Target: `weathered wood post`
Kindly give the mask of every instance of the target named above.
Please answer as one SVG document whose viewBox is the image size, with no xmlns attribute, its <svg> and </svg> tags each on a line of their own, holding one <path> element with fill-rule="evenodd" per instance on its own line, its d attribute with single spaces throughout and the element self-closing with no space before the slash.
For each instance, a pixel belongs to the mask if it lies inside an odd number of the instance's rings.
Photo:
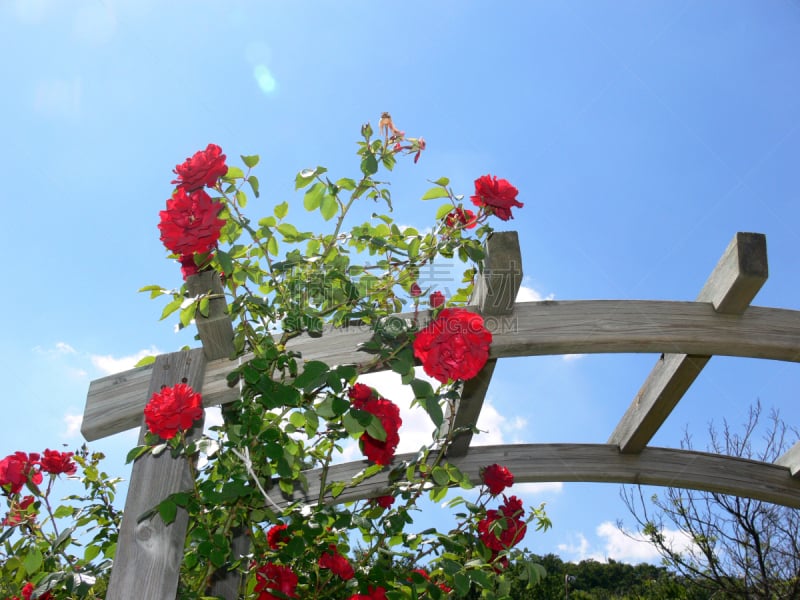
<svg viewBox="0 0 800 600">
<path fill-rule="evenodd" d="M 192 489 L 191 473 L 185 457 L 173 458 L 167 450 L 158 456 L 145 455 L 136 460 L 133 467 L 107 598 L 111 600 L 170 600 L 175 598 L 183 555 L 188 519 L 185 510 L 179 509 L 175 521 L 166 527 L 157 513 L 140 521 L 140 516 L 152 509 L 172 493 Z M 196 321 L 203 346 L 198 349 L 158 356 L 153 367 L 147 398 L 163 387 L 185 382 L 198 392 L 202 392 L 207 361 L 233 356 L 234 351 L 232 325 L 226 311 L 226 305 L 217 273 L 205 272 L 188 278 L 187 287 L 190 297 L 212 293 L 207 318 L 198 313 Z M 220 575 L 214 586 L 214 592 L 232 600 L 238 596 L 238 573 Z M 201 419 L 187 436 L 195 440 L 202 431 L 203 423 Z M 140 431 L 139 444 L 143 443 L 147 428 L 143 421 Z M 234 541 L 234 547 L 241 547 L 240 537 Z"/>
</svg>

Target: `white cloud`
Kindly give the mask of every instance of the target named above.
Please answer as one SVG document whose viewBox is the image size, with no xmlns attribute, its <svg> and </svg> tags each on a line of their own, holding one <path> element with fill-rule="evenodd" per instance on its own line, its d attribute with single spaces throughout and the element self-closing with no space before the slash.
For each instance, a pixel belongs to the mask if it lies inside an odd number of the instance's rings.
<svg viewBox="0 0 800 600">
<path fill-rule="evenodd" d="M 550 294 L 546 297 L 543 297 L 541 293 L 533 288 L 523 285 L 521 285 L 516 297 L 516 302 L 527 302 L 547 300 L 551 300 L 554 298 L 554 294 Z"/>
<path fill-rule="evenodd" d="M 562 356 L 563 361 L 568 362 L 573 362 L 581 359 L 585 357 L 587 355 L 583 354 L 566 354 Z"/>
<path fill-rule="evenodd" d="M 73 354 L 77 351 L 73 347 L 68 344 L 64 342 L 57 342 L 55 345 L 55 349 L 58 353 L 65 354 Z"/>
<path fill-rule="evenodd" d="M 134 354 L 121 357 L 115 357 L 111 355 L 90 355 L 90 360 L 94 366 L 105 374 L 108 375 L 132 369 L 142 358 L 152 355 L 157 355 L 162 352 L 153 346 L 148 349 L 141 350 Z"/>
<path fill-rule="evenodd" d="M 583 533 L 574 534 L 575 541 L 557 545 L 558 550 L 573 562 L 590 559 L 602 562 L 612 559 L 616 561 L 637 564 L 642 562 L 657 563 L 661 560 L 657 550 L 642 534 L 625 531 L 609 520 L 598 525 L 595 532 L 603 548 L 594 548 Z M 662 533 L 675 550 L 682 551 L 688 549 L 692 544 L 690 538 L 684 533 L 678 530 L 664 529 Z"/>
<path fill-rule="evenodd" d="M 64 431 L 62 432 L 61 437 L 66 438 L 72 438 L 80 434 L 80 430 L 82 423 L 82 415 L 76 414 L 68 414 L 70 413 L 64 415 L 63 420 L 66 427 Z"/>
</svg>

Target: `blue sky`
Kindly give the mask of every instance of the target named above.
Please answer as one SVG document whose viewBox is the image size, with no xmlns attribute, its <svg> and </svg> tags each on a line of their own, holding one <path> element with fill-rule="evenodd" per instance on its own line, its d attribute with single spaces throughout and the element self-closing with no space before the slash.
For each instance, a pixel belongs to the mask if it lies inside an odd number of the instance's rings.
<svg viewBox="0 0 800 600">
<path fill-rule="evenodd" d="M 508 2 L 203 2 L 7 0 L 0 2 L 2 144 L 0 157 L 8 179 L 0 194 L 6 215 L 4 325 L 0 354 L 7 378 L 0 455 L 82 442 L 77 429 L 89 381 L 132 364 L 140 354 L 172 350 L 193 342 L 187 333 L 175 335 L 172 322 L 157 322 L 163 305 L 135 291 L 146 284 L 179 285 L 179 269 L 167 260 L 156 227 L 176 162 L 214 141 L 230 155 L 261 154 L 262 199 L 250 204 L 251 215 L 267 214 L 273 205 L 289 199 L 295 219 L 302 218 L 301 197 L 292 192 L 297 170 L 321 163 L 339 177 L 355 173 L 354 144 L 361 124 L 389 110 L 407 135 L 426 137 L 428 148 L 417 165 L 403 164 L 392 179 L 396 216 L 401 223 L 425 228 L 437 206 L 417 201 L 432 179 L 447 175 L 457 191 L 469 194 L 474 178 L 491 172 L 517 185 L 525 208 L 497 228 L 520 231 L 527 298 L 693 300 L 736 231 L 766 233 L 771 276 L 753 304 L 800 310 L 798 248 L 800 240 L 800 1 Z M 655 361 L 654 355 L 505 358 L 496 370 L 482 424 L 492 429 L 483 442 L 605 442 Z M 741 423 L 754 400 L 779 408 L 790 423 L 800 422 L 796 396 L 800 375 L 796 364 L 715 357 L 652 443 L 676 447 L 686 427 L 701 448 L 709 420 Z M 545 502 L 555 527 L 546 534 L 528 534 L 527 546 L 536 552 L 558 552 L 563 558 L 606 557 L 635 561 L 649 556 L 641 544 L 626 543 L 606 524 L 629 519 L 615 485 L 554 484 L 523 488 L 526 504 Z M 122 457 L 135 438 L 131 431 L 92 445 L 109 453 L 108 471 L 127 477 Z"/>
</svg>

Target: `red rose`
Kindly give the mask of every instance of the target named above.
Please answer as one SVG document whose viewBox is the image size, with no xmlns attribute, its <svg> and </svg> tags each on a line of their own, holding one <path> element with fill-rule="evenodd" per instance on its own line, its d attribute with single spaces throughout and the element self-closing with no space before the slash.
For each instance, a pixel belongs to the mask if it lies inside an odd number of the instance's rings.
<svg viewBox="0 0 800 600">
<path fill-rule="evenodd" d="M 485 468 L 481 473 L 483 482 L 487 487 L 491 495 L 495 496 L 501 492 L 507 487 L 513 486 L 514 480 L 514 475 L 505 467 L 497 464 L 493 464 Z"/>
<path fill-rule="evenodd" d="M 374 392 L 372 388 L 362 383 L 356 383 L 348 392 L 349 397 L 354 404 L 360 404 L 365 402 L 374 398 Z M 357 408 L 361 408 L 358 405 Z"/>
<path fill-rule="evenodd" d="M 72 475 L 77 471 L 77 467 L 76 463 L 72 461 L 73 452 L 62 452 L 55 450 L 46 449 L 40 462 L 42 470 L 48 473 L 56 475 L 63 473 L 68 475 Z"/>
<path fill-rule="evenodd" d="M 456 208 L 445 217 L 445 225 L 452 228 L 458 225 L 467 229 L 476 228 L 478 219 L 474 212 L 468 209 Z"/>
<path fill-rule="evenodd" d="M 495 176 L 485 175 L 475 180 L 475 195 L 471 196 L 472 203 L 479 207 L 484 207 L 499 218 L 506 221 L 512 218 L 511 208 L 515 206 L 522 208 L 524 205 L 516 200 L 518 190 L 505 179 L 499 179 Z"/>
<path fill-rule="evenodd" d="M 256 584 L 254 591 L 259 594 L 257 600 L 283 600 L 283 598 L 297 598 L 296 589 L 298 582 L 298 576 L 288 567 L 271 563 L 267 563 L 259 568 L 256 573 Z M 271 594 L 270 591 L 275 591 L 282 595 L 278 596 Z"/>
<path fill-rule="evenodd" d="M 390 508 L 393 504 L 395 500 L 394 496 L 388 495 L 383 495 L 385 496 L 380 496 L 373 499 L 374 503 L 382 508 L 386 509 Z"/>
<path fill-rule="evenodd" d="M 267 539 L 270 549 L 275 550 L 288 541 L 288 536 L 286 533 L 287 525 L 283 524 L 275 525 L 268 530 L 267 535 Z"/>
<path fill-rule="evenodd" d="M 410 295 L 415 298 L 420 296 L 422 293 L 422 291 L 417 282 L 413 283 L 410 289 Z"/>
<path fill-rule="evenodd" d="M 195 421 L 203 417 L 202 396 L 195 392 L 189 385 L 181 383 L 171 387 L 166 387 L 153 395 L 144 410 L 145 421 L 150 431 L 166 440 L 173 438 L 179 430 L 189 430 Z"/>
<path fill-rule="evenodd" d="M 513 495 L 510 499 L 504 497 L 504 504 L 500 506 L 498 510 L 488 510 L 485 517 L 479 521 L 477 526 L 480 540 L 490 549 L 497 552 L 511 548 L 522 540 L 525 535 L 527 526 L 522 519 L 524 512 L 521 501 Z"/>
<path fill-rule="evenodd" d="M 422 363 L 425 372 L 444 384 L 449 380 L 468 380 L 477 375 L 488 359 L 492 335 L 484 326 L 482 316 L 460 308 L 447 308 L 442 310 L 437 318 L 417 334 L 413 344 L 414 354 Z"/>
<path fill-rule="evenodd" d="M 365 432 L 360 439 L 362 451 L 368 460 L 380 465 L 386 465 L 390 464 L 394 456 L 399 440 L 398 430 L 402 424 L 399 408 L 392 402 L 384 398 L 374 398 L 372 389 L 362 384 L 356 384 L 350 392 L 353 407 L 371 413 L 379 419 L 387 437 L 382 441 L 374 438 Z"/>
<path fill-rule="evenodd" d="M 439 291 L 434 291 L 430 296 L 430 300 L 429 300 L 431 308 L 437 308 L 443 305 L 445 301 L 445 296 Z"/>
<path fill-rule="evenodd" d="M 200 189 L 205 186 L 214 187 L 219 179 L 227 174 L 227 167 L 225 163 L 226 157 L 222 152 L 220 147 L 214 144 L 209 144 L 205 150 L 196 152 L 192 157 L 186 159 L 184 163 L 177 165 L 173 172 L 177 174 L 179 178 L 170 182 L 190 192 Z"/>
<path fill-rule="evenodd" d="M 29 455 L 23 452 L 18 451 L 13 454 L 6 457 L 0 461 L 0 486 L 12 494 L 17 494 L 28 481 L 36 485 L 42 482 L 43 477 L 37 466 L 40 458 L 38 453 L 32 453 Z"/>
<path fill-rule="evenodd" d="M 349 597 L 348 600 L 387 600 L 386 592 L 385 588 L 379 586 L 374 588 L 369 585 L 367 594 L 355 594 Z"/>
<path fill-rule="evenodd" d="M 213 199 L 202 189 L 190 194 L 180 187 L 166 203 L 166 210 L 160 212 L 160 222 L 158 227 L 161 232 L 161 240 L 168 250 L 183 257 L 191 256 L 195 253 L 206 253 L 215 246 L 219 238 L 221 229 L 225 222 L 218 217 L 223 204 Z"/>
<path fill-rule="evenodd" d="M 339 554 L 335 544 L 330 544 L 328 551 L 323 553 L 318 562 L 320 568 L 330 569 L 336 575 L 346 581 L 352 579 L 355 575 L 353 567 L 345 557 Z"/>
</svg>

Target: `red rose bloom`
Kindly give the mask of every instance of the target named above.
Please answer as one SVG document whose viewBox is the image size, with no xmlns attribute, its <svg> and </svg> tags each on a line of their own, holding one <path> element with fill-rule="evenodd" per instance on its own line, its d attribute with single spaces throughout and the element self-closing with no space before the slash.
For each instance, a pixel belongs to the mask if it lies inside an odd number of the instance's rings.
<svg viewBox="0 0 800 600">
<path fill-rule="evenodd" d="M 27 510 L 34 501 L 34 496 L 28 495 L 18 501 L 11 502 L 11 509 L 1 524 L 7 526 L 15 526 L 20 524 L 26 520 L 35 518 L 35 513 L 27 514 Z"/>
<path fill-rule="evenodd" d="M 362 404 L 374 398 L 374 392 L 372 388 L 362 383 L 356 383 L 348 392 L 349 397 L 354 404 Z M 360 406 L 356 406 L 357 408 L 361 408 Z"/>
<path fill-rule="evenodd" d="M 296 598 L 296 589 L 298 582 L 298 576 L 288 567 L 271 563 L 267 563 L 258 569 L 256 573 L 256 584 L 254 591 L 259 594 L 257 600 L 282 600 L 285 598 Z M 281 596 L 273 595 L 270 591 L 278 592 Z"/>
<path fill-rule="evenodd" d="M 475 180 L 475 195 L 471 196 L 472 203 L 479 207 L 484 207 L 492 213 L 502 220 L 506 221 L 512 218 L 511 208 L 515 206 L 522 208 L 524 205 L 516 200 L 518 190 L 505 179 L 499 179 L 495 176 L 485 175 Z"/>
<path fill-rule="evenodd" d="M 380 496 L 373 499 L 374 503 L 383 508 L 386 509 L 390 508 L 393 504 L 395 500 L 394 496 L 388 495 L 383 495 L 385 496 Z"/>
<path fill-rule="evenodd" d="M 379 586 L 374 588 L 369 585 L 367 594 L 355 594 L 349 597 L 348 600 L 387 600 L 386 592 L 385 588 Z"/>
<path fill-rule="evenodd" d="M 280 546 L 288 541 L 288 537 L 286 533 L 287 525 L 283 524 L 275 525 L 268 530 L 267 535 L 267 539 L 270 549 L 277 550 Z"/>
<path fill-rule="evenodd" d="M 320 568 L 329 569 L 336 575 L 346 581 L 352 579 L 355 575 L 353 567 L 345 557 L 339 554 L 335 544 L 330 544 L 328 551 L 323 553 L 318 562 Z"/>
<path fill-rule="evenodd" d="M 413 283 L 410 289 L 410 295 L 415 298 L 420 296 L 422 293 L 422 291 L 417 282 Z"/>
<path fill-rule="evenodd" d="M 481 473 L 483 482 L 487 487 L 491 495 L 495 496 L 514 483 L 514 475 L 505 467 L 497 464 L 493 464 L 485 468 Z"/>
<path fill-rule="evenodd" d="M 164 246 L 173 253 L 186 257 L 191 256 L 195 253 L 205 253 L 214 248 L 219 238 L 221 229 L 225 222 L 218 217 L 222 204 L 208 195 L 204 190 L 198 190 L 190 194 L 180 187 L 166 203 L 166 210 L 160 212 L 160 222 L 158 226 Z"/>
<path fill-rule="evenodd" d="M 0 460 L 0 486 L 12 494 L 17 494 L 28 481 L 36 485 L 42 482 L 43 477 L 37 466 L 40 458 L 38 453 L 31 453 L 30 455 L 19 451 Z"/>
<path fill-rule="evenodd" d="M 200 189 L 205 186 L 214 187 L 219 179 L 227 174 L 227 167 L 225 163 L 226 157 L 222 152 L 220 147 L 214 144 L 209 144 L 205 150 L 196 152 L 192 157 L 186 159 L 184 163 L 177 165 L 173 172 L 177 174 L 179 178 L 170 182 L 190 192 Z"/>
<path fill-rule="evenodd" d="M 386 434 L 386 438 L 382 441 L 374 438 L 365 432 L 360 439 L 362 451 L 368 460 L 380 465 L 386 465 L 390 464 L 394 456 L 399 440 L 398 430 L 402 424 L 399 408 L 392 402 L 384 398 L 374 398 L 372 389 L 362 384 L 356 384 L 349 392 L 354 408 L 371 413 L 379 419 Z"/>
<path fill-rule="evenodd" d="M 521 501 L 515 495 L 510 498 L 504 498 L 504 504 L 500 506 L 498 510 L 488 510 L 486 516 L 478 522 L 478 531 L 480 540 L 490 549 L 497 552 L 511 548 L 522 540 L 525 535 L 527 526 L 522 519 L 524 512 Z"/>
<path fill-rule="evenodd" d="M 166 387 L 153 395 L 144 410 L 145 421 L 150 431 L 166 440 L 172 439 L 180 429 L 185 431 L 191 428 L 194 422 L 203 417 L 202 396 L 195 392 L 189 385 L 181 383 L 171 387 Z"/>
<path fill-rule="evenodd" d="M 421 361 L 424 371 L 444 384 L 449 380 L 468 380 L 477 375 L 488 359 L 492 335 L 484 326 L 482 316 L 460 308 L 446 308 L 440 312 L 438 318 L 417 334 L 413 344 L 414 355 Z"/>
<path fill-rule="evenodd" d="M 42 470 L 48 473 L 56 475 L 63 473 L 69 475 L 73 475 L 77 470 L 77 464 L 71 460 L 74 452 L 62 452 L 55 450 L 46 449 L 40 462 Z"/>
<path fill-rule="evenodd" d="M 431 308 L 437 308 L 443 305 L 445 301 L 445 296 L 439 291 L 434 291 L 430 296 L 430 300 L 429 300 Z"/>
<path fill-rule="evenodd" d="M 445 217 L 445 223 L 447 227 L 454 227 L 458 225 L 466 229 L 472 229 L 476 227 L 478 219 L 474 212 L 468 209 L 456 208 Z"/>
</svg>

